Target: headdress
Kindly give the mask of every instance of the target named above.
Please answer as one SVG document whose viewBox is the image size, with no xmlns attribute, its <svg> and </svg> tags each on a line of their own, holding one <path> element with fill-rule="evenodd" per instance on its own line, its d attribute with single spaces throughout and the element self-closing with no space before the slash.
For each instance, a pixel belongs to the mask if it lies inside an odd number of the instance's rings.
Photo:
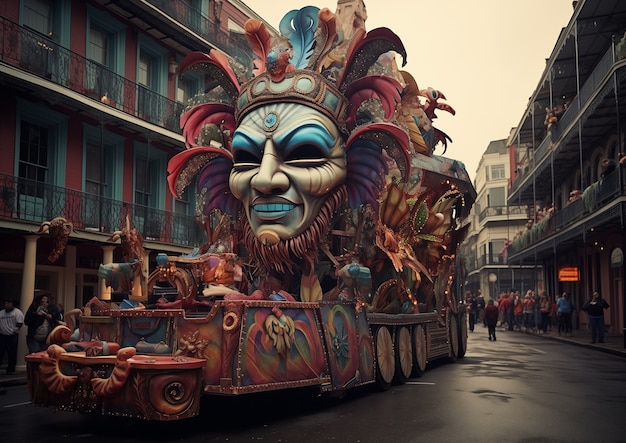
<svg viewBox="0 0 626 443">
<path fill-rule="evenodd" d="M 393 50 L 401 55 L 406 63 L 405 50 L 399 38 L 387 28 L 379 28 L 368 32 L 359 28 L 351 39 L 341 63 L 326 57 L 341 41 L 335 15 L 329 10 L 310 6 L 291 11 L 280 22 L 280 36 L 272 36 L 262 22 L 250 18 L 245 25 L 246 37 L 256 55 L 254 77 L 241 84 L 225 56 L 216 50 L 211 50 L 209 54 L 191 53 L 181 62 L 180 73 L 193 69 L 202 71 L 214 87 L 208 100 L 194 102 L 180 118 L 187 149 L 170 160 L 168 181 L 173 195 L 179 195 L 196 175 L 205 214 L 215 208 L 234 215 L 240 204 L 229 192 L 228 175 L 232 166 L 231 135 L 243 117 L 254 109 L 269 103 L 291 102 L 306 105 L 323 113 L 334 121 L 344 136 L 348 168 L 348 197 L 350 206 L 356 207 L 367 202 L 376 208 L 387 165 L 382 153 L 383 148 L 395 159 L 404 178 L 408 177 L 410 165 L 410 142 L 406 131 L 392 122 L 402 88 L 401 83 L 393 77 L 376 71 L 376 63 L 381 55 Z M 218 136 L 210 140 L 202 139 L 208 127 L 217 129 Z"/>
</svg>

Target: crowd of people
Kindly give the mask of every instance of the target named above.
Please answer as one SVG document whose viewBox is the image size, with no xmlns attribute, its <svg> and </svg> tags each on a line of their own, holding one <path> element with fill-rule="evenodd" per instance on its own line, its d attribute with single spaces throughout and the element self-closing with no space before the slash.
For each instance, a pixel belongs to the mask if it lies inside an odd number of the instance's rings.
<svg viewBox="0 0 626 443">
<path fill-rule="evenodd" d="M 2 365 L 6 354 L 7 360 L 6 374 L 11 375 L 16 371 L 19 332 L 23 325 L 27 326 L 26 342 L 29 353 L 37 352 L 47 349 L 47 338 L 51 331 L 63 321 L 63 309 L 61 304 L 50 303 L 50 297 L 45 294 L 38 294 L 34 299 L 25 314 L 17 307 L 17 300 L 10 298 L 4 300 L 4 309 L 0 311 L 0 365 Z"/>
<path fill-rule="evenodd" d="M 555 329 L 559 336 L 572 336 L 572 319 L 575 309 L 568 293 L 564 292 L 554 301 L 545 290 L 538 293 L 530 289 L 522 296 L 519 290 L 502 291 L 496 299 L 490 299 L 486 302 L 479 288 L 475 294 L 468 290 L 465 294 L 465 301 L 469 322 L 469 330 L 473 332 L 477 323 L 488 329 L 489 340 L 496 340 L 496 328 L 500 327 L 512 331 L 533 332 L 539 334 L 545 334 Z M 588 324 L 592 343 L 603 343 L 605 331 L 604 310 L 610 306 L 595 290 L 592 295 L 583 305 L 581 309 L 586 312 L 589 320 Z"/>
</svg>

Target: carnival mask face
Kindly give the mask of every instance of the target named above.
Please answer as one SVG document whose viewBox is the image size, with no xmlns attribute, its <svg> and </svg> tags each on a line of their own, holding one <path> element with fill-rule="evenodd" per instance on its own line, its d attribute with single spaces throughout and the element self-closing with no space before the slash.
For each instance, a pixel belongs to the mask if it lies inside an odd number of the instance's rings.
<svg viewBox="0 0 626 443">
<path fill-rule="evenodd" d="M 292 103 L 268 104 L 253 110 L 243 118 L 233 137 L 234 165 L 230 175 L 229 184 L 231 191 L 243 204 L 252 229 L 260 240 L 272 244 L 294 237 L 302 233 L 312 224 L 332 190 L 344 183 L 346 176 L 346 161 L 339 131 L 334 122 L 323 114 L 306 106 Z"/>
</svg>

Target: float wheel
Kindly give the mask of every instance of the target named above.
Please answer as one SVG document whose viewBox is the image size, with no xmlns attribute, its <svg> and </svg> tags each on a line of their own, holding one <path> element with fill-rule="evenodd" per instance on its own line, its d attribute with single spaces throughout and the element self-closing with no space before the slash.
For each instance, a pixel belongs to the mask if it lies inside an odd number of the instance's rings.
<svg viewBox="0 0 626 443">
<path fill-rule="evenodd" d="M 415 361 L 413 367 L 413 374 L 416 376 L 421 376 L 425 372 L 427 364 L 427 358 L 428 354 L 426 338 L 424 327 L 420 324 L 415 326 L 413 330 L 413 353 Z"/>
<path fill-rule="evenodd" d="M 411 335 L 409 329 L 403 325 L 396 330 L 395 339 L 395 366 L 396 380 L 401 384 L 405 383 L 410 376 L 411 376 L 413 364 L 413 353 Z"/>
<path fill-rule="evenodd" d="M 388 328 L 384 326 L 379 326 L 374 334 L 375 340 L 376 366 L 376 380 L 380 389 L 385 390 L 389 389 L 393 380 L 395 369 L 395 362 L 393 340 Z"/>
<path fill-rule="evenodd" d="M 457 318 L 456 316 L 449 312 L 448 315 L 448 335 L 450 350 L 449 361 L 455 361 L 457 357 L 459 350 L 459 336 Z"/>
<path fill-rule="evenodd" d="M 465 355 L 467 350 L 468 336 L 468 332 L 467 317 L 466 313 L 462 313 L 460 312 L 458 316 L 458 328 L 459 342 L 457 356 L 459 358 L 463 358 Z"/>
</svg>

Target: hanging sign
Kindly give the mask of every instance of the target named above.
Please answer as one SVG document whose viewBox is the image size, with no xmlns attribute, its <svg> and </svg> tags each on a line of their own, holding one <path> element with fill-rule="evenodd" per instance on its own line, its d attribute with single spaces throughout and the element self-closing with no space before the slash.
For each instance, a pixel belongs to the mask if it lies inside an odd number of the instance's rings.
<svg viewBox="0 0 626 443">
<path fill-rule="evenodd" d="M 580 278 L 579 271 L 578 267 L 563 267 L 558 270 L 558 280 L 562 282 L 578 282 Z"/>
</svg>

